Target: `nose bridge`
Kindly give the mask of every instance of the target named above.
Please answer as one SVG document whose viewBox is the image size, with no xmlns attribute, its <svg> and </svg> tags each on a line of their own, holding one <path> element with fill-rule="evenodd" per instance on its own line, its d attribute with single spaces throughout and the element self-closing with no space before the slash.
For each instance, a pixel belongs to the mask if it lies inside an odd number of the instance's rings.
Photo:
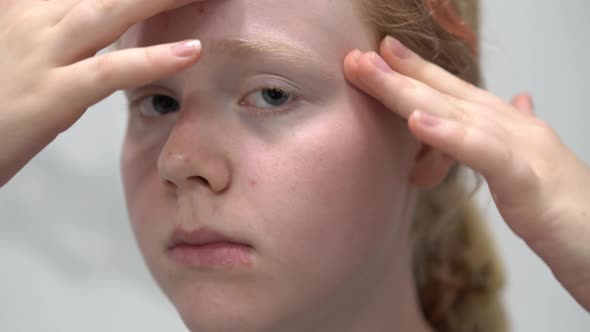
<svg viewBox="0 0 590 332">
<path fill-rule="evenodd" d="M 209 186 L 211 190 L 218 191 L 223 190 L 229 181 L 229 169 L 219 139 L 215 137 L 215 131 L 212 127 L 211 119 L 207 120 L 202 113 L 181 112 L 165 143 L 158 157 L 157 166 L 161 178 L 170 182 L 178 189 L 184 189 L 188 186 L 203 185 Z"/>
</svg>

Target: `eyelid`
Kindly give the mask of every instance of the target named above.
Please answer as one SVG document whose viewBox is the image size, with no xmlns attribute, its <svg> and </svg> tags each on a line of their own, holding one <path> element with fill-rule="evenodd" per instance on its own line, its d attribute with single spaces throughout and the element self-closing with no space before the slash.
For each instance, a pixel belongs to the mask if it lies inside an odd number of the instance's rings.
<svg viewBox="0 0 590 332">
<path fill-rule="evenodd" d="M 304 93 L 301 88 L 281 77 L 274 74 L 260 74 L 247 80 L 238 85 L 247 88 L 239 88 L 237 91 L 238 98 L 237 105 L 241 107 L 248 107 L 250 114 L 264 116 L 277 115 L 281 113 L 285 113 L 302 104 L 311 97 Z M 244 100 L 253 93 L 270 88 L 274 88 L 282 90 L 290 96 L 290 101 L 285 105 L 267 108 L 249 107 L 243 104 Z M 138 107 L 139 102 L 142 102 L 145 98 L 157 95 L 165 95 L 177 100 L 182 104 L 181 99 L 169 89 L 152 83 L 148 85 L 137 88 L 133 90 L 127 95 L 128 99 L 128 110 L 132 110 Z"/>
<path fill-rule="evenodd" d="M 278 88 L 287 92 L 293 92 L 298 95 L 302 95 L 303 93 L 302 89 L 297 86 L 278 76 L 270 74 L 263 74 L 246 81 L 243 85 L 249 87 L 248 92 L 249 93 L 256 91 L 258 89 L 272 87 Z M 253 84 L 256 88 L 250 88 Z"/>
<path fill-rule="evenodd" d="M 137 88 L 133 90 L 127 94 L 128 107 L 132 107 L 138 102 L 144 99 L 145 97 L 153 95 L 165 95 L 175 99 L 179 100 L 176 94 L 171 91 L 171 90 L 164 87 L 151 84 Z"/>
<path fill-rule="evenodd" d="M 275 88 L 283 91 L 289 95 L 290 99 L 286 105 L 274 107 L 265 108 L 249 107 L 256 116 L 264 116 L 277 115 L 277 113 L 285 113 L 298 106 L 304 103 L 303 94 L 299 88 L 292 84 L 276 76 L 272 75 L 273 76 L 257 77 L 247 84 L 248 85 L 256 84 L 254 88 L 249 88 L 246 93 L 240 93 L 240 98 L 237 105 L 248 107 L 244 103 L 246 98 L 252 94 L 263 90 Z M 277 81 L 281 82 L 280 84 L 274 83 Z"/>
</svg>

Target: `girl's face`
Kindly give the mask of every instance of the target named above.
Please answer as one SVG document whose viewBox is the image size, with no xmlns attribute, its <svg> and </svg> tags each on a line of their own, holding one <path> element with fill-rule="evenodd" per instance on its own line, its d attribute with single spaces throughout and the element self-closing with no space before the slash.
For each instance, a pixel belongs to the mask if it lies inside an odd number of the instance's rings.
<svg viewBox="0 0 590 332">
<path fill-rule="evenodd" d="M 312 327 L 336 332 L 334 315 L 348 318 L 358 313 L 360 304 L 375 303 L 376 294 L 382 293 L 395 302 L 396 278 L 407 265 L 407 230 L 413 204 L 412 186 L 407 180 L 419 146 L 402 119 L 347 83 L 342 70 L 344 55 L 352 49 L 372 50 L 378 42 L 352 1 L 309 0 L 293 1 L 259 0 L 215 0 L 161 14 L 130 29 L 122 38 L 122 48 L 150 45 L 198 37 L 203 43 L 203 56 L 193 67 L 156 84 L 127 91 L 131 103 L 129 122 L 122 153 L 122 171 L 129 214 L 140 249 L 153 276 L 177 308 L 185 323 L 194 331 L 312 331 Z M 248 242 L 252 248 L 246 264 L 237 263 L 218 266 L 188 266 L 173 260 L 167 247 L 176 227 L 193 230 L 204 226 Z"/>
</svg>

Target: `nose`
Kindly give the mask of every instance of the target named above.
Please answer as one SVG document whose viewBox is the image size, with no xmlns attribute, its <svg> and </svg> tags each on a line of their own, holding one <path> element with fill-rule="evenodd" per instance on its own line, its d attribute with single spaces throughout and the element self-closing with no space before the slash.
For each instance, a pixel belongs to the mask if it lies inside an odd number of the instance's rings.
<svg viewBox="0 0 590 332">
<path fill-rule="evenodd" d="M 223 131 L 213 128 L 213 124 L 207 126 L 204 119 L 200 119 L 193 116 L 180 116 L 172 129 L 164 146 L 159 155 L 157 165 L 159 174 L 167 186 L 172 187 L 175 191 L 199 190 L 203 187 L 211 192 L 221 192 L 229 185 L 231 176 L 227 158 L 222 149 L 222 143 L 219 136 Z"/>
</svg>

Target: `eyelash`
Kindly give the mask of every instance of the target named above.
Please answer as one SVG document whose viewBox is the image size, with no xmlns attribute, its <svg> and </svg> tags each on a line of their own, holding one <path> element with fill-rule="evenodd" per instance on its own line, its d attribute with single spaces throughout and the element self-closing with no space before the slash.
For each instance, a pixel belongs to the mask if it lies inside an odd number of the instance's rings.
<svg viewBox="0 0 590 332">
<path fill-rule="evenodd" d="M 252 110 L 250 113 L 256 117 L 263 117 L 275 116 L 288 113 L 299 106 L 303 103 L 299 95 L 277 85 L 269 84 L 261 84 L 247 93 L 246 93 L 244 97 L 239 100 L 238 105 L 247 107 Z M 263 108 L 250 107 L 244 104 L 247 97 L 254 93 L 266 90 L 274 90 L 272 89 L 280 90 L 289 96 L 289 100 L 282 106 Z M 167 94 L 161 93 L 145 93 L 136 98 L 134 101 L 129 104 L 129 110 L 133 110 L 139 112 L 138 108 L 145 99 L 156 96 L 168 96 Z M 142 116 L 148 118 L 157 118 L 165 115 L 164 115 L 149 117 L 151 116 Z"/>
<path fill-rule="evenodd" d="M 243 106 L 244 100 L 253 93 L 266 90 L 278 90 L 283 92 L 289 96 L 289 99 L 284 106 L 272 107 L 264 109 L 257 108 L 253 107 L 248 107 L 255 110 L 251 113 L 257 117 L 263 117 L 274 116 L 278 115 L 285 114 L 291 111 L 302 104 L 301 99 L 299 95 L 281 87 L 277 85 L 269 84 L 261 84 L 247 93 L 246 93 L 245 97 L 240 100 L 239 105 Z"/>
</svg>

